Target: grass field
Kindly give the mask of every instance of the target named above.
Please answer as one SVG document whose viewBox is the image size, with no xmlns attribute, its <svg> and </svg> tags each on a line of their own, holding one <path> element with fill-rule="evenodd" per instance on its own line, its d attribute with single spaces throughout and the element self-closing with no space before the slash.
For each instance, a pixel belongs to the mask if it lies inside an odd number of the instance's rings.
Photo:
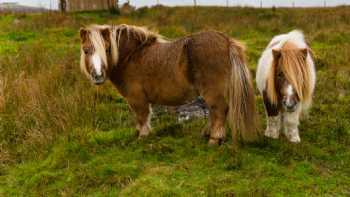
<svg viewBox="0 0 350 197">
<path fill-rule="evenodd" d="M 67 14 L 49 13 L 39 15 L 9 14 L 0 14 L 0 196 L 350 196 L 350 7 L 295 9 L 212 8 L 143 8 L 130 15 L 120 16 L 103 12 Z M 149 139 L 137 140 L 134 128 L 134 118 L 127 105 L 110 83 L 98 88 L 93 86 L 79 70 L 79 29 L 82 25 L 91 23 L 127 24 L 144 25 L 171 39 L 206 29 L 219 30 L 246 43 L 250 69 L 254 73 L 258 58 L 273 35 L 287 32 L 296 28 L 303 30 L 314 51 L 317 70 L 317 87 L 313 106 L 308 117 L 303 120 L 300 127 L 302 142 L 296 145 L 287 143 L 285 139 L 277 140 L 266 139 L 262 142 L 243 146 L 235 153 L 232 148 L 231 139 L 219 147 L 208 147 L 206 140 L 200 137 L 200 129 L 206 125 L 206 120 L 198 119 L 179 124 L 173 114 L 161 113 L 152 118 L 153 131 Z M 263 129 L 265 120 L 261 97 L 257 93 L 258 107 Z"/>
</svg>

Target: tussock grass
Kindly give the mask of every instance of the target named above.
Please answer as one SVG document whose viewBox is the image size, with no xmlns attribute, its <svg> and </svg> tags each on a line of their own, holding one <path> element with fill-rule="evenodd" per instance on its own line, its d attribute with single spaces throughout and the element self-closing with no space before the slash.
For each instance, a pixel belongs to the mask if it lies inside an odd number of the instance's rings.
<svg viewBox="0 0 350 197">
<path fill-rule="evenodd" d="M 52 13 L 25 15 L 4 14 L 0 16 L 0 195 L 5 196 L 191 196 L 289 196 L 315 196 L 326 195 L 347 196 L 350 192 L 350 150 L 350 11 L 350 7 L 294 9 L 274 9 L 232 8 L 206 7 L 194 8 L 177 7 L 173 8 L 157 7 L 151 9 L 143 8 L 129 15 L 118 16 L 102 12 L 75 13 L 66 15 Z M 286 32 L 296 28 L 303 30 L 314 51 L 318 78 L 313 107 L 300 126 L 302 143 L 297 145 L 287 143 L 285 139 L 277 140 L 266 139 L 260 143 L 242 146 L 237 152 L 233 152 L 230 140 L 220 147 L 210 148 L 200 136 L 200 130 L 206 125 L 206 120 L 194 120 L 179 124 L 173 114 L 159 112 L 152 118 L 153 132 L 149 138 L 138 141 L 134 129 L 134 118 L 126 103 L 109 83 L 101 87 L 94 87 L 79 71 L 79 27 L 91 23 L 130 24 L 146 26 L 172 39 L 194 32 L 209 29 L 215 29 L 246 42 L 250 70 L 255 71 L 257 60 L 273 35 Z M 264 126 L 264 111 L 261 97 L 257 93 L 258 109 Z"/>
</svg>

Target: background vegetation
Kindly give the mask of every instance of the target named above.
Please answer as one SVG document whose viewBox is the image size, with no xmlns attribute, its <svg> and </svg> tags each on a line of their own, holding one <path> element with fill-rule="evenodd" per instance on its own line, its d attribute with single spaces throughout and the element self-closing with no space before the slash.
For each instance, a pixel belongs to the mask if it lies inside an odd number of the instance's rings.
<svg viewBox="0 0 350 197">
<path fill-rule="evenodd" d="M 150 9 L 143 8 L 129 15 L 119 16 L 101 12 L 66 14 L 51 13 L 26 15 L 22 14 L 0 14 L 0 196 L 6 196 L 221 196 L 350 196 L 350 17 L 350 7 L 302 9 L 268 9 L 207 7 L 201 8 L 171 8 L 159 7 Z M 173 114 L 159 113 L 153 118 L 154 131 L 150 137 L 144 140 L 137 140 L 133 125 L 134 119 L 125 102 L 110 84 L 96 88 L 79 72 L 79 29 L 82 25 L 91 23 L 127 24 L 144 25 L 171 39 L 206 29 L 216 29 L 245 42 L 248 48 L 249 66 L 254 73 L 258 58 L 273 35 L 287 32 L 296 28 L 303 30 L 315 53 L 318 79 L 314 105 L 308 117 L 303 120 L 300 127 L 302 143 L 297 145 L 287 143 L 285 139 L 277 140 L 266 139 L 261 143 L 242 146 L 238 152 L 233 152 L 230 140 L 220 147 L 209 148 L 206 141 L 200 137 L 200 131 L 207 121 L 199 119 L 179 124 Z M 260 96 L 257 94 L 262 127 L 265 119 Z"/>
</svg>

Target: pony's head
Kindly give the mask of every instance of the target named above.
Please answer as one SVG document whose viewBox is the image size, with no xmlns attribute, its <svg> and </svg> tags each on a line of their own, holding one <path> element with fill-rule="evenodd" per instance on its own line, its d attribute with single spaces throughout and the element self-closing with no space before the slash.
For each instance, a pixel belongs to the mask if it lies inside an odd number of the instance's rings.
<svg viewBox="0 0 350 197">
<path fill-rule="evenodd" d="M 103 84 L 108 77 L 108 72 L 112 66 L 116 65 L 118 61 L 118 51 L 115 40 L 116 37 L 115 32 L 113 27 L 104 25 L 93 25 L 80 29 L 81 47 L 81 58 L 80 63 L 81 69 L 94 84 L 98 85 Z"/>
<path fill-rule="evenodd" d="M 267 80 L 267 94 L 270 100 L 274 104 L 280 104 L 285 111 L 292 112 L 296 110 L 299 103 L 310 102 L 312 95 L 312 85 L 310 77 L 310 70 L 307 64 L 306 57 L 307 59 L 308 51 L 310 49 L 302 49 L 298 48 L 293 44 L 288 42 L 280 49 L 272 49 L 273 57 L 273 64 Z"/>
</svg>

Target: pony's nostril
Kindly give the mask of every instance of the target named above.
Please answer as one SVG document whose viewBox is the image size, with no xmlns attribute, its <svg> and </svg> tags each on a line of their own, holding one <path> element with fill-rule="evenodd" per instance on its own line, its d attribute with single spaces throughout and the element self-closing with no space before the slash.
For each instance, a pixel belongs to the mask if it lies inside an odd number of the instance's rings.
<svg viewBox="0 0 350 197">
<path fill-rule="evenodd" d="M 93 70 L 91 73 L 91 74 L 92 79 L 96 82 L 99 82 L 104 81 L 104 77 L 103 74 L 97 74 L 96 71 Z"/>
<path fill-rule="evenodd" d="M 296 104 L 289 104 L 285 106 L 286 110 L 291 112 L 295 111 L 296 107 Z"/>
<path fill-rule="evenodd" d="M 100 80 L 102 77 L 102 75 L 98 75 L 96 74 L 92 77 L 96 80 Z"/>
<path fill-rule="evenodd" d="M 97 75 L 95 71 L 93 70 L 91 73 L 92 78 L 94 78 L 95 79 Z"/>
<path fill-rule="evenodd" d="M 287 101 L 286 100 L 282 100 L 282 104 L 285 105 L 287 105 Z"/>
</svg>

